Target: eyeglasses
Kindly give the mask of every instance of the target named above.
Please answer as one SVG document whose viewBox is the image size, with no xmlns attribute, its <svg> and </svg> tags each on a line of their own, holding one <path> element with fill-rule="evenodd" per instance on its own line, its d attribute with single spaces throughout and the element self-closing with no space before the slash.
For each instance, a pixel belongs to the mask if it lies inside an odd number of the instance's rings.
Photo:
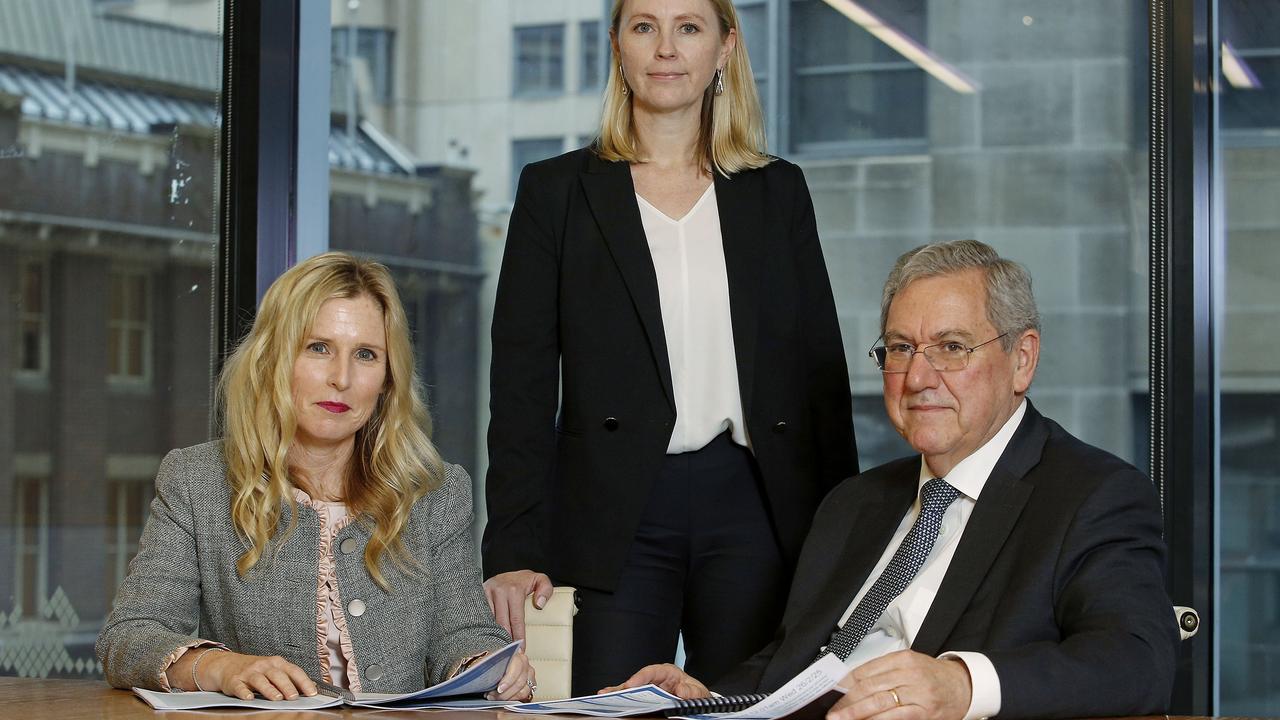
<svg viewBox="0 0 1280 720">
<path fill-rule="evenodd" d="M 957 341 L 949 341 L 917 348 L 908 343 L 896 343 L 885 346 L 872 347 L 868 354 L 883 373 L 903 373 L 907 372 L 914 356 L 921 352 L 934 371 L 943 372 L 962 370 L 967 367 L 970 355 L 978 349 L 1004 337 L 1009 333 L 1004 333 L 996 337 L 972 347 L 967 346 Z"/>
</svg>

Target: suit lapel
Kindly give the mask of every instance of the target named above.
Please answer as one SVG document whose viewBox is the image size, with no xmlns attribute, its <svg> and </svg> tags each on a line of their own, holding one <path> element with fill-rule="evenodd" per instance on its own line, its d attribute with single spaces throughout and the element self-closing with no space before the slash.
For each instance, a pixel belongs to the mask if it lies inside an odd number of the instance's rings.
<svg viewBox="0 0 1280 720">
<path fill-rule="evenodd" d="M 624 162 L 606 162 L 589 153 L 587 170 L 581 174 L 582 186 L 593 215 L 613 259 L 627 287 L 648 339 L 654 361 L 659 371 L 668 403 L 674 412 L 675 404 L 668 350 L 666 345 L 656 273 L 636 200 L 628 164 Z"/>
<path fill-rule="evenodd" d="M 916 651 L 936 657 L 986 576 L 998 553 L 1004 545 L 1032 491 L 1032 486 L 1023 481 L 1024 476 L 1039 462 L 1048 431 L 1042 418 L 1029 402 L 1022 422 L 985 484 L 937 594 L 912 646 Z"/>
<path fill-rule="evenodd" d="M 904 470 L 882 480 L 877 493 L 867 492 L 859 504 L 859 509 L 849 517 L 843 537 L 829 549 L 839 558 L 817 594 L 810 610 L 798 623 L 799 627 L 817 626 L 820 637 L 808 650 L 816 654 L 818 647 L 826 642 L 827 635 L 834 630 L 841 616 L 869 576 L 917 494 L 918 463 L 906 463 Z"/>
<path fill-rule="evenodd" d="M 728 178 L 713 172 L 727 274 L 732 327 L 740 390 L 745 417 L 751 416 L 755 350 L 759 318 L 758 306 L 759 274 L 764 266 L 762 230 L 765 222 L 764 211 L 766 200 L 760 173 L 744 172 Z"/>
</svg>

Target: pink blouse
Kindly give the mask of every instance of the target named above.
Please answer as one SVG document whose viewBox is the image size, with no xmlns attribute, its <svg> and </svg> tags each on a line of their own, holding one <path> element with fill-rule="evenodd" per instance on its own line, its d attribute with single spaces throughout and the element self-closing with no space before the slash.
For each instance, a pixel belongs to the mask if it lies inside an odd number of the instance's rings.
<svg viewBox="0 0 1280 720">
<path fill-rule="evenodd" d="M 311 508 L 319 515 L 322 524 L 319 545 L 319 567 L 317 589 L 317 654 L 321 667 L 326 669 L 323 680 L 357 693 L 361 691 L 357 667 L 338 587 L 333 551 L 334 538 L 354 519 L 344 503 L 315 500 L 302 490 L 294 488 L 296 502 Z"/>
</svg>

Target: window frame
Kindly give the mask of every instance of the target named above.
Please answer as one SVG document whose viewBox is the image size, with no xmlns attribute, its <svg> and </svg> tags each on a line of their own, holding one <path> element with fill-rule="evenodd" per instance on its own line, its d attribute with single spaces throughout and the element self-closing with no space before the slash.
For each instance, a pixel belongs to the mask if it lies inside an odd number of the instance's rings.
<svg viewBox="0 0 1280 720">
<path fill-rule="evenodd" d="M 535 99 L 560 97 L 566 93 L 566 23 L 545 23 L 543 24 L 521 25 L 514 26 L 512 32 L 512 58 L 511 97 L 521 99 Z M 536 32 L 537 36 L 539 54 L 538 61 L 540 84 L 532 85 L 522 80 L 522 41 L 532 40 Z M 548 49 L 553 44 L 547 41 L 558 34 L 558 58 Z M 558 61 L 559 65 L 559 72 L 554 72 L 548 69 L 548 65 Z"/>
<path fill-rule="evenodd" d="M 39 313 L 30 313 L 25 310 L 25 303 L 16 315 L 17 342 L 15 343 L 16 355 L 14 369 L 15 379 L 20 382 L 40 384 L 47 381 L 50 363 L 51 308 L 50 304 L 52 296 L 50 285 L 51 276 L 49 258 L 45 255 L 33 256 L 29 255 L 20 258 L 16 264 L 18 271 L 17 281 L 19 296 L 25 300 L 27 272 L 30 268 L 39 267 L 41 274 L 41 308 Z M 23 324 L 31 320 L 33 315 L 39 327 L 39 336 L 37 350 L 37 367 L 33 369 L 24 367 L 23 358 L 24 347 L 23 338 Z"/>
<path fill-rule="evenodd" d="M 151 387 L 154 371 L 153 351 L 154 346 L 155 302 L 153 296 L 154 285 L 151 273 L 143 268 L 122 265 L 111 267 L 108 271 L 108 299 L 114 290 L 112 286 L 117 280 L 136 279 L 142 281 L 141 294 L 143 305 L 143 319 L 136 320 L 129 317 L 131 308 L 127 305 L 129 293 L 125 292 L 122 297 L 124 318 L 112 318 L 110 301 L 107 310 L 108 355 L 107 364 L 107 380 L 110 387 Z M 142 330 L 140 375 L 128 374 L 129 360 L 129 334 L 135 330 Z M 109 352 L 110 336 L 118 333 L 122 341 L 117 348 L 118 357 L 112 359 Z M 121 363 L 117 369 L 123 368 L 124 372 L 112 372 L 112 361 Z"/>
<path fill-rule="evenodd" d="M 33 475 L 15 472 L 13 488 L 13 501 L 14 603 L 12 612 L 14 616 L 35 619 L 40 617 L 49 598 L 48 580 L 49 576 L 50 480 L 49 475 Z M 33 548 L 24 536 L 29 531 L 25 510 L 28 501 L 27 492 L 32 486 L 38 494 Z M 25 588 L 25 582 L 28 560 L 34 560 L 35 588 Z M 36 606 L 28 608 L 24 601 L 31 592 Z"/>
</svg>

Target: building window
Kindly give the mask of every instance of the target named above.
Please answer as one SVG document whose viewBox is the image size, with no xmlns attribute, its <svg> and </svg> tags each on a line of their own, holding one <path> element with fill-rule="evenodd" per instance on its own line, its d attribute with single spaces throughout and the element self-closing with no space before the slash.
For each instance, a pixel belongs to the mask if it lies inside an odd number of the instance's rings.
<svg viewBox="0 0 1280 720">
<path fill-rule="evenodd" d="M 37 617 L 48 597 L 49 513 L 49 484 L 46 478 L 19 478 L 15 479 L 13 509 L 14 545 L 16 565 L 14 575 L 13 615 L 30 618 Z"/>
<path fill-rule="evenodd" d="M 515 60 L 513 90 L 514 96 L 527 96 L 550 95 L 562 93 L 564 89 L 564 27 L 560 25 L 518 27 L 514 29 L 514 56 Z"/>
<path fill-rule="evenodd" d="M 16 368 L 22 375 L 41 376 L 47 372 L 49 351 L 49 311 L 48 264 L 41 260 L 25 260 L 19 264 L 17 321 L 19 337 L 16 347 Z"/>
<path fill-rule="evenodd" d="M 127 573 L 128 564 L 137 552 L 142 531 L 149 514 L 149 507 L 154 495 L 154 482 L 149 479 L 110 480 L 107 486 L 107 522 L 105 542 L 106 558 L 106 596 L 109 602 L 114 598 L 117 590 Z"/>
<path fill-rule="evenodd" d="M 136 382 L 149 380 L 151 368 L 151 307 L 148 275 L 135 271 L 114 270 L 110 274 L 109 283 L 108 334 L 108 377 L 114 381 Z"/>
<path fill-rule="evenodd" d="M 334 27 L 331 36 L 332 55 L 338 62 L 345 63 L 352 59 L 349 48 L 351 36 L 355 35 L 355 59 L 363 62 L 368 69 L 372 92 L 374 101 L 380 104 L 389 104 L 394 94 L 394 31 L 385 28 L 357 27 L 354 31 L 349 27 Z"/>
<path fill-rule="evenodd" d="M 514 140 L 512 144 L 512 166 L 511 189 L 512 197 L 514 198 L 520 174 L 524 167 L 528 164 L 558 155 L 562 153 L 564 141 L 559 137 Z"/>
<path fill-rule="evenodd" d="M 601 22 L 594 20 L 580 22 L 579 27 L 579 39 L 581 64 L 579 82 L 579 89 L 583 91 L 596 91 L 601 88 L 604 68 L 602 58 L 602 51 L 605 40 L 601 30 Z"/>
<path fill-rule="evenodd" d="M 922 144 L 925 134 L 925 72 L 897 51 L 821 0 L 792 0 L 790 33 L 792 82 L 790 97 L 790 127 L 793 148 L 803 151 L 847 149 L 857 153 L 862 145 L 878 153 L 895 144 Z M 866 0 L 858 5 L 874 13 L 902 42 L 924 46 L 925 0 Z"/>
</svg>

